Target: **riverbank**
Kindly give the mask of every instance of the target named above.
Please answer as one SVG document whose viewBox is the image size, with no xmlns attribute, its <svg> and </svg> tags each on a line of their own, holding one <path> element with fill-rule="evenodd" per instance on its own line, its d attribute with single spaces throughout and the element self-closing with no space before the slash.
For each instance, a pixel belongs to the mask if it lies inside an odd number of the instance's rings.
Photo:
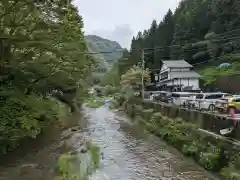
<svg viewBox="0 0 240 180">
<path fill-rule="evenodd" d="M 132 121 L 125 113 L 112 110 L 111 111 L 107 105 L 97 108 L 92 108 L 84 107 L 84 111 L 88 122 L 86 135 L 87 139 L 91 139 L 93 143 L 100 147 L 101 156 L 100 167 L 88 178 L 91 180 L 107 180 L 111 179 L 126 180 L 130 180 L 134 179 L 141 180 L 178 179 L 185 180 L 204 180 L 214 180 L 218 179 L 209 173 L 193 161 L 187 158 L 184 158 L 182 154 L 155 136 L 145 130 L 137 123 L 132 123 Z"/>
<path fill-rule="evenodd" d="M 226 179 L 240 179 L 240 166 L 239 168 L 240 160 L 239 151 L 240 149 L 238 145 L 234 145 L 229 142 L 212 135 L 199 130 L 199 127 L 197 123 L 192 123 L 183 119 L 177 118 L 171 118 L 164 115 L 159 111 L 158 107 L 150 103 L 151 102 L 145 104 L 143 103 L 136 104 L 136 101 L 133 102 L 129 101 L 124 107 L 124 109 L 132 118 L 136 119 L 143 124 L 146 129 L 160 138 L 167 142 L 185 155 L 191 157 L 202 166 L 209 171 L 216 172 L 220 173 L 221 178 Z"/>
<path fill-rule="evenodd" d="M 65 157 L 78 157 L 75 162 L 80 161 L 80 159 L 86 161 L 85 157 L 89 157 L 91 154 L 91 163 L 94 162 L 93 164 L 97 164 L 98 154 L 98 148 L 93 145 L 89 146 L 87 145 L 90 141 L 85 139 L 83 130 L 86 126 L 86 122 L 84 121 L 84 117 L 82 112 L 77 112 L 70 115 L 67 119 L 62 120 L 60 124 L 51 124 L 54 126 L 47 127 L 44 132 L 35 139 L 26 142 L 16 150 L 13 152 L 9 153 L 0 166 L 0 174 L 1 180 L 10 180 L 14 179 L 23 180 L 31 179 L 38 180 L 64 180 L 64 173 L 65 171 L 63 166 L 64 162 L 69 165 L 66 167 L 79 167 L 79 164 L 73 165 L 73 161 L 68 161 L 69 159 Z M 72 171 L 72 168 L 67 170 Z M 78 171 L 75 175 L 77 175 Z M 82 175 L 85 173 L 84 171 Z"/>
<path fill-rule="evenodd" d="M 25 96 L 18 99 L 11 99 L 6 102 L 10 103 L 0 107 L 2 113 L 1 113 L 0 117 L 1 121 L 0 126 L 0 159 L 3 160 L 10 153 L 16 151 L 19 147 L 23 147 L 29 142 L 33 141 L 43 134 L 48 131 L 49 127 L 56 126 L 62 126 L 65 119 L 67 119 L 69 115 L 71 115 L 69 107 L 65 104 L 52 97 L 43 97 L 36 99 L 36 97 L 31 97 Z M 32 102 L 29 103 L 27 98 L 31 98 Z"/>
</svg>

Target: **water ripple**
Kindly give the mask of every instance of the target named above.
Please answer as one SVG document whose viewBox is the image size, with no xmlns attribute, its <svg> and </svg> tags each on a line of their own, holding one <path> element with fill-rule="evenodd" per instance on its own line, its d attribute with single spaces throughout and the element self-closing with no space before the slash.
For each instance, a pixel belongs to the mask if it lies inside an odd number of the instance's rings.
<svg viewBox="0 0 240 180">
<path fill-rule="evenodd" d="M 130 122 L 126 116 L 110 111 L 107 107 L 103 107 L 96 110 L 93 110 L 86 108 L 85 111 L 88 116 L 88 132 L 86 132 L 86 136 L 98 145 L 101 149 L 101 154 L 102 156 L 100 168 L 90 177 L 90 180 L 164 180 L 212 180 L 216 178 L 190 160 L 186 159 L 174 149 L 169 147 L 157 137 L 146 133 L 139 127 L 132 126 L 127 122 Z"/>
</svg>

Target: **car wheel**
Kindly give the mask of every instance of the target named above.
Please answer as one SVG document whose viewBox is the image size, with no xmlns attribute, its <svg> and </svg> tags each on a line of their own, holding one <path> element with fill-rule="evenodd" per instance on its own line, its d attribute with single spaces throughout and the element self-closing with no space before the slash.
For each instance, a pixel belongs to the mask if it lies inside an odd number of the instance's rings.
<svg viewBox="0 0 240 180">
<path fill-rule="evenodd" d="M 185 102 L 181 105 L 185 108 L 186 107 L 186 103 Z"/>
<path fill-rule="evenodd" d="M 215 111 L 215 105 L 211 104 L 211 106 L 210 104 L 208 110 L 212 112 Z"/>
</svg>

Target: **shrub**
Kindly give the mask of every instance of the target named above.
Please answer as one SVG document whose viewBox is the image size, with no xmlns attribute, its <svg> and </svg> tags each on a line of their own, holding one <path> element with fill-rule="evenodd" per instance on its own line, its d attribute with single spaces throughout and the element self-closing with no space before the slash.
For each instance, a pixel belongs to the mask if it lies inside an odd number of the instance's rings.
<svg viewBox="0 0 240 180">
<path fill-rule="evenodd" d="M 179 150 L 184 154 L 188 156 L 192 156 L 196 160 L 205 168 L 209 170 L 213 170 L 217 169 L 220 162 L 221 152 L 221 148 L 217 148 L 217 147 L 207 143 L 200 135 L 196 135 L 197 130 L 197 126 L 193 124 L 185 122 L 181 118 L 173 119 L 164 116 L 160 113 L 154 113 L 151 117 L 150 121 L 148 121 L 148 116 L 154 111 L 151 109 L 144 109 L 143 112 L 143 116 L 145 123 L 146 128 L 152 133 L 167 141 L 170 144 Z"/>
<path fill-rule="evenodd" d="M 25 138 L 34 138 L 41 132 L 43 127 L 54 120 L 65 117 L 64 116 L 67 112 L 67 108 L 59 102 L 53 98 L 47 97 L 40 97 L 34 94 L 27 95 L 19 93 L 15 96 L 11 96 L 5 98 L 4 106 L 0 106 L 0 134 L 1 138 L 2 138 L 0 142 L 1 146 L 0 151 L 0 155 L 7 153 L 9 151 L 11 151 L 17 147 L 19 141 Z"/>
<path fill-rule="evenodd" d="M 239 180 L 240 178 L 240 154 L 238 154 L 234 156 L 233 157 L 230 161 L 228 167 L 223 168 L 221 171 L 221 175 L 224 179 L 229 180 Z"/>
<path fill-rule="evenodd" d="M 217 148 L 216 146 L 210 145 L 207 149 L 207 151 L 205 152 L 200 152 L 199 162 L 204 168 L 209 170 L 213 170 L 217 169 L 220 161 L 221 155 L 220 157 L 221 149 Z"/>
<path fill-rule="evenodd" d="M 112 86 L 108 85 L 106 85 L 106 86 L 102 88 L 102 92 L 104 96 L 109 96 L 113 95 L 119 91 L 119 88 L 117 87 Z"/>
<path fill-rule="evenodd" d="M 124 101 L 126 100 L 123 94 L 119 93 L 116 93 L 114 97 L 114 99 L 118 104 L 119 106 L 123 105 Z"/>
</svg>

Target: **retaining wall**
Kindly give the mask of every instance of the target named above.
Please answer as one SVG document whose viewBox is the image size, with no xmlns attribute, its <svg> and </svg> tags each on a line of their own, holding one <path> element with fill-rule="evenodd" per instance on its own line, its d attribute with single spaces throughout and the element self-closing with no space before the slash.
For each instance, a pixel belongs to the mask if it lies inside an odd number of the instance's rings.
<svg viewBox="0 0 240 180">
<path fill-rule="evenodd" d="M 215 133 L 220 134 L 220 130 L 223 129 L 230 127 L 234 124 L 234 120 L 230 119 L 225 116 L 219 115 L 213 113 L 201 112 L 196 110 L 192 110 L 162 103 L 163 104 L 153 102 L 151 101 L 143 101 L 140 99 L 134 99 L 128 102 L 131 104 L 142 105 L 144 108 L 149 109 L 149 108 L 153 109 L 158 112 L 160 112 L 165 116 L 167 116 L 171 118 L 175 118 L 179 117 L 183 119 L 185 121 L 190 122 L 194 124 L 197 124 L 199 128 L 210 131 Z M 228 136 L 235 139 L 240 140 L 240 126 L 238 123 L 235 130 L 230 134 Z"/>
<path fill-rule="evenodd" d="M 211 114 L 199 112 L 197 111 L 184 109 L 163 104 L 159 104 L 148 101 L 143 101 L 138 99 L 134 99 L 124 104 L 124 109 L 126 113 L 134 119 L 139 121 L 147 130 L 165 141 L 177 149 L 185 155 L 191 157 L 207 170 L 219 173 L 220 179 L 229 180 L 240 179 L 240 145 L 239 141 L 233 141 L 227 138 L 210 132 L 211 131 L 219 132 L 220 129 L 228 127 L 232 125 L 234 121 L 215 116 Z M 238 137 L 238 133 L 234 131 L 233 136 Z"/>
</svg>

